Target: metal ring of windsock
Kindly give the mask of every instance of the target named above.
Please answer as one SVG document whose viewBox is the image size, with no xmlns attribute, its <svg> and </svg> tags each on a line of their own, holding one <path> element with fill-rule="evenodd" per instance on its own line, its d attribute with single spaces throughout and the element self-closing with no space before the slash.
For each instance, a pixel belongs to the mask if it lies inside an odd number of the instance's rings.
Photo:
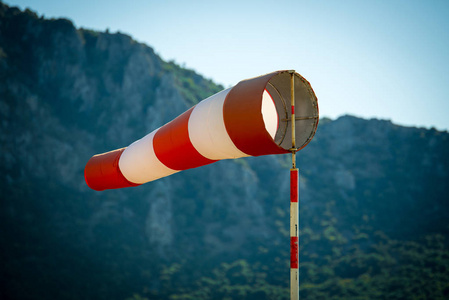
<svg viewBox="0 0 449 300">
<path fill-rule="evenodd" d="M 315 134 L 319 120 L 317 99 L 308 81 L 297 73 L 290 71 L 279 71 L 242 81 L 233 87 L 222 91 L 200 102 L 170 122 L 131 144 L 130 146 L 94 156 L 89 160 L 85 168 L 85 180 L 89 187 L 97 191 L 135 186 L 167 176 L 183 170 L 194 168 L 212 163 L 219 160 L 253 156 L 290 153 L 292 148 L 291 111 L 290 107 L 291 91 L 291 74 L 294 74 L 294 107 L 296 107 L 295 128 L 296 151 L 306 146 Z"/>
</svg>

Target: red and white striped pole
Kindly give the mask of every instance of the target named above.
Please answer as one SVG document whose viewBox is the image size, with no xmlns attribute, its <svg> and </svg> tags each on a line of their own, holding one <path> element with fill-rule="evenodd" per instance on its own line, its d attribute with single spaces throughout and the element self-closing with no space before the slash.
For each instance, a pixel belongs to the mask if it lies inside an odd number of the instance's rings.
<svg viewBox="0 0 449 300">
<path fill-rule="evenodd" d="M 299 300 L 299 227 L 298 223 L 299 215 L 298 209 L 299 187 L 298 188 L 299 181 L 298 170 L 296 167 L 296 153 L 298 149 L 296 147 L 296 136 L 295 123 L 296 119 L 295 112 L 295 97 L 294 82 L 295 72 L 291 70 L 291 122 L 292 144 L 291 152 L 292 154 L 292 167 L 290 170 L 290 288 L 291 300 Z"/>
</svg>

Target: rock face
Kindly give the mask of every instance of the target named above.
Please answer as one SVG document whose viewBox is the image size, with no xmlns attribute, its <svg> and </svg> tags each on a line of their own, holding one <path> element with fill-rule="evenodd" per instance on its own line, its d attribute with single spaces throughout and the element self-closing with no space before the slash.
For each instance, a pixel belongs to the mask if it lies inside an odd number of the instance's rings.
<svg viewBox="0 0 449 300">
<path fill-rule="evenodd" d="M 150 47 L 136 42 L 130 36 L 76 29 L 68 19 L 46 20 L 27 10 L 23 12 L 0 3 L 0 202 L 2 281 L 7 287 L 2 296 L 20 299 L 124 299 L 138 292 L 162 298 L 167 297 L 167 267 L 176 262 L 191 273 L 176 275 L 182 289 L 220 263 L 241 259 L 262 263 L 288 261 L 289 156 L 273 156 L 225 161 L 179 173 L 139 187 L 113 191 L 93 192 L 84 184 L 83 169 L 91 155 L 125 146 L 172 119 L 199 101 L 223 88 L 191 71 L 161 60 Z M 384 120 L 366 120 L 350 116 L 345 116 L 333 121 L 323 118 L 313 142 L 298 154 L 301 177 L 300 200 L 302 233 L 315 232 L 331 240 L 341 237 L 347 241 L 342 251 L 353 245 L 364 247 L 376 242 L 370 235 L 363 245 L 354 239 L 363 230 L 382 232 L 395 239 L 415 240 L 429 233 L 448 234 L 449 133 L 430 129 L 401 127 Z M 302 261 L 316 262 L 321 248 L 304 238 Z M 270 273 L 282 277 L 288 267 L 272 268 Z M 60 282 L 70 282 L 60 288 Z"/>
</svg>

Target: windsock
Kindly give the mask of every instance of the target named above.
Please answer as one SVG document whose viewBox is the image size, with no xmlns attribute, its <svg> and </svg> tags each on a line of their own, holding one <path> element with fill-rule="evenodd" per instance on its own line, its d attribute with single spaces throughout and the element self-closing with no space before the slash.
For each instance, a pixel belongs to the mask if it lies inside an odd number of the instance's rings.
<svg viewBox="0 0 449 300">
<path fill-rule="evenodd" d="M 200 102 L 170 122 L 148 134 L 127 147 L 96 155 L 89 160 L 85 168 L 85 179 L 88 186 L 97 191 L 135 186 L 173 174 L 177 172 L 209 164 L 219 160 L 245 157 L 287 153 L 300 150 L 308 144 L 316 132 L 319 118 L 317 98 L 308 81 L 294 71 L 278 71 L 242 81 L 233 87 L 224 90 Z M 293 108 L 295 117 L 295 129 L 296 149 L 292 149 L 291 118 Z M 291 76 L 294 76 L 294 106 L 291 106 Z"/>
</svg>

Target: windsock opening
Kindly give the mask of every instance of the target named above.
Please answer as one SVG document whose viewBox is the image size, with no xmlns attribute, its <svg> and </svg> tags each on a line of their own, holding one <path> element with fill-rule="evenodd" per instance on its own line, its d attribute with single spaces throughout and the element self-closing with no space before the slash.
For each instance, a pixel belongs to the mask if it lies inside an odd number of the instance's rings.
<svg viewBox="0 0 449 300">
<path fill-rule="evenodd" d="M 319 118 L 319 114 L 317 98 L 309 82 L 300 75 L 295 72 L 294 88 L 295 108 L 295 136 L 296 148 L 299 150 L 305 147 L 312 139 L 317 129 Z M 277 128 L 273 139 L 276 144 L 283 149 L 288 150 L 292 148 L 291 119 L 292 114 L 291 107 L 291 83 L 290 79 L 291 75 L 289 71 L 281 71 L 269 80 L 265 88 L 272 100 L 275 106 L 277 117 Z M 267 131 L 273 130 L 273 125 L 268 125 L 272 123 L 266 122 Z"/>
<path fill-rule="evenodd" d="M 296 127 L 295 134 L 295 149 L 300 150 L 308 144 L 316 132 L 319 117 L 317 99 L 308 81 L 296 72 L 286 71 L 280 71 L 241 81 L 228 92 L 223 107 L 224 122 L 227 132 L 233 143 L 239 150 L 248 155 L 255 156 L 274 154 L 281 154 L 290 152 L 292 148 L 291 123 L 292 114 L 291 97 L 291 76 L 294 75 L 294 83 L 295 123 Z"/>
<path fill-rule="evenodd" d="M 262 97 L 262 113 L 263 119 L 265 126 L 266 131 L 269 133 L 274 141 L 275 137 L 277 131 L 279 127 L 279 119 L 274 101 L 271 96 L 267 90 L 264 90 Z"/>
</svg>

